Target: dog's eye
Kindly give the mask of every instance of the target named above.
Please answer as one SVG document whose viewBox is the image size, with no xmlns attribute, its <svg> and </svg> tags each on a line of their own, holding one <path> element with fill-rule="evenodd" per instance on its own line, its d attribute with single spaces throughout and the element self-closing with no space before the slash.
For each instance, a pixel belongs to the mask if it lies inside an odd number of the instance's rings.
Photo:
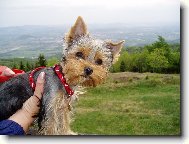
<svg viewBox="0 0 189 144">
<path fill-rule="evenodd" d="M 76 57 L 84 59 L 84 56 L 82 52 L 78 52 L 74 55 L 76 55 Z"/>
<path fill-rule="evenodd" d="M 101 65 L 102 65 L 102 60 L 101 59 L 97 59 L 95 62 L 96 64 Z"/>
</svg>

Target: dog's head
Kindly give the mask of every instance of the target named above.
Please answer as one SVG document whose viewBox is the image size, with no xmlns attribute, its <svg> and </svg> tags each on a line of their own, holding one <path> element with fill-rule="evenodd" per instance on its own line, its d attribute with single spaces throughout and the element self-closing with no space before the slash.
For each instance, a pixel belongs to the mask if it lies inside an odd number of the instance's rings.
<svg viewBox="0 0 189 144">
<path fill-rule="evenodd" d="M 95 86 L 103 82 L 107 76 L 108 69 L 111 67 L 112 63 L 116 61 L 118 57 L 124 42 L 125 41 L 121 41 L 117 43 L 113 43 L 110 41 L 105 41 L 93 38 L 88 34 L 87 28 L 82 18 L 80 17 L 79 16 L 74 25 L 64 39 L 65 40 L 63 50 L 63 55 L 61 64 L 63 67 L 63 72 L 68 83 L 72 85 L 77 85 L 79 84 L 85 86 Z"/>
</svg>

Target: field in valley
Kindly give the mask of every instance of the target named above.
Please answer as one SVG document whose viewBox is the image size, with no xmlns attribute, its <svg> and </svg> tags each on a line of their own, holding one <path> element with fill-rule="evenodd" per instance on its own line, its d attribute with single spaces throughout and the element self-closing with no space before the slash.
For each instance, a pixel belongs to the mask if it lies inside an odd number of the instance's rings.
<svg viewBox="0 0 189 144">
<path fill-rule="evenodd" d="M 95 88 L 86 88 L 87 92 L 79 97 L 79 101 L 75 105 L 74 116 L 74 120 L 72 126 L 73 131 L 77 132 L 81 134 L 114 135 L 181 135 L 180 122 L 180 75 L 176 74 L 166 74 L 138 73 L 124 72 L 122 73 L 116 73 L 110 74 L 106 82 L 103 84 Z"/>
</svg>

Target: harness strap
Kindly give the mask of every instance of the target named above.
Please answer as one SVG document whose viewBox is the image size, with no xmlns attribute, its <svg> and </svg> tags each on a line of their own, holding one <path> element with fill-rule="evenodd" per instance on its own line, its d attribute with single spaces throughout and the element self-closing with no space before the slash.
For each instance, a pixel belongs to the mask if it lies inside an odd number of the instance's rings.
<svg viewBox="0 0 189 144">
<path fill-rule="evenodd" d="M 64 77 L 63 73 L 62 72 L 62 67 L 59 65 L 55 65 L 54 68 L 54 70 L 60 80 L 64 87 L 66 91 L 69 96 L 69 97 L 73 95 L 74 93 L 74 92 L 67 83 L 65 78 Z"/>
<path fill-rule="evenodd" d="M 53 68 L 54 71 L 60 80 L 64 87 L 69 97 L 71 97 L 74 93 L 74 92 L 67 83 L 65 78 L 64 77 L 63 73 L 62 72 L 62 67 L 59 65 L 55 65 Z M 39 67 L 35 69 L 29 74 L 29 82 L 34 92 L 36 85 L 34 79 L 34 74 L 35 72 L 40 70 L 46 67 Z"/>
<path fill-rule="evenodd" d="M 46 67 L 44 67 L 43 65 L 43 67 L 39 67 L 33 70 L 32 71 L 29 75 L 29 81 L 31 88 L 32 86 L 33 92 L 35 89 L 36 85 L 34 79 L 34 73 Z"/>
</svg>

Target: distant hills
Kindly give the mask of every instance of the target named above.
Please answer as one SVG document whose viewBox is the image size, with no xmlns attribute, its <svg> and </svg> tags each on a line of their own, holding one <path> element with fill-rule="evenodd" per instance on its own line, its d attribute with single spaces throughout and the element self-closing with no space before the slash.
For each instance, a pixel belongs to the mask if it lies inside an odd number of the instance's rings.
<svg viewBox="0 0 189 144">
<path fill-rule="evenodd" d="M 40 53 L 44 53 L 47 57 L 60 55 L 62 52 L 62 47 L 64 34 L 69 30 L 70 26 L 21 26 L 17 27 L 0 27 L 0 58 L 12 58 L 16 57 L 36 58 Z M 143 46 L 152 43 L 157 40 L 157 36 L 160 35 L 164 37 L 169 43 L 180 43 L 180 26 L 156 26 L 152 27 L 146 26 L 130 26 L 122 24 L 115 24 L 107 25 L 89 25 L 88 28 L 90 33 L 94 36 L 98 38 L 105 39 L 110 39 L 114 41 L 122 40 L 122 39 L 126 40 L 125 46 Z"/>
</svg>

